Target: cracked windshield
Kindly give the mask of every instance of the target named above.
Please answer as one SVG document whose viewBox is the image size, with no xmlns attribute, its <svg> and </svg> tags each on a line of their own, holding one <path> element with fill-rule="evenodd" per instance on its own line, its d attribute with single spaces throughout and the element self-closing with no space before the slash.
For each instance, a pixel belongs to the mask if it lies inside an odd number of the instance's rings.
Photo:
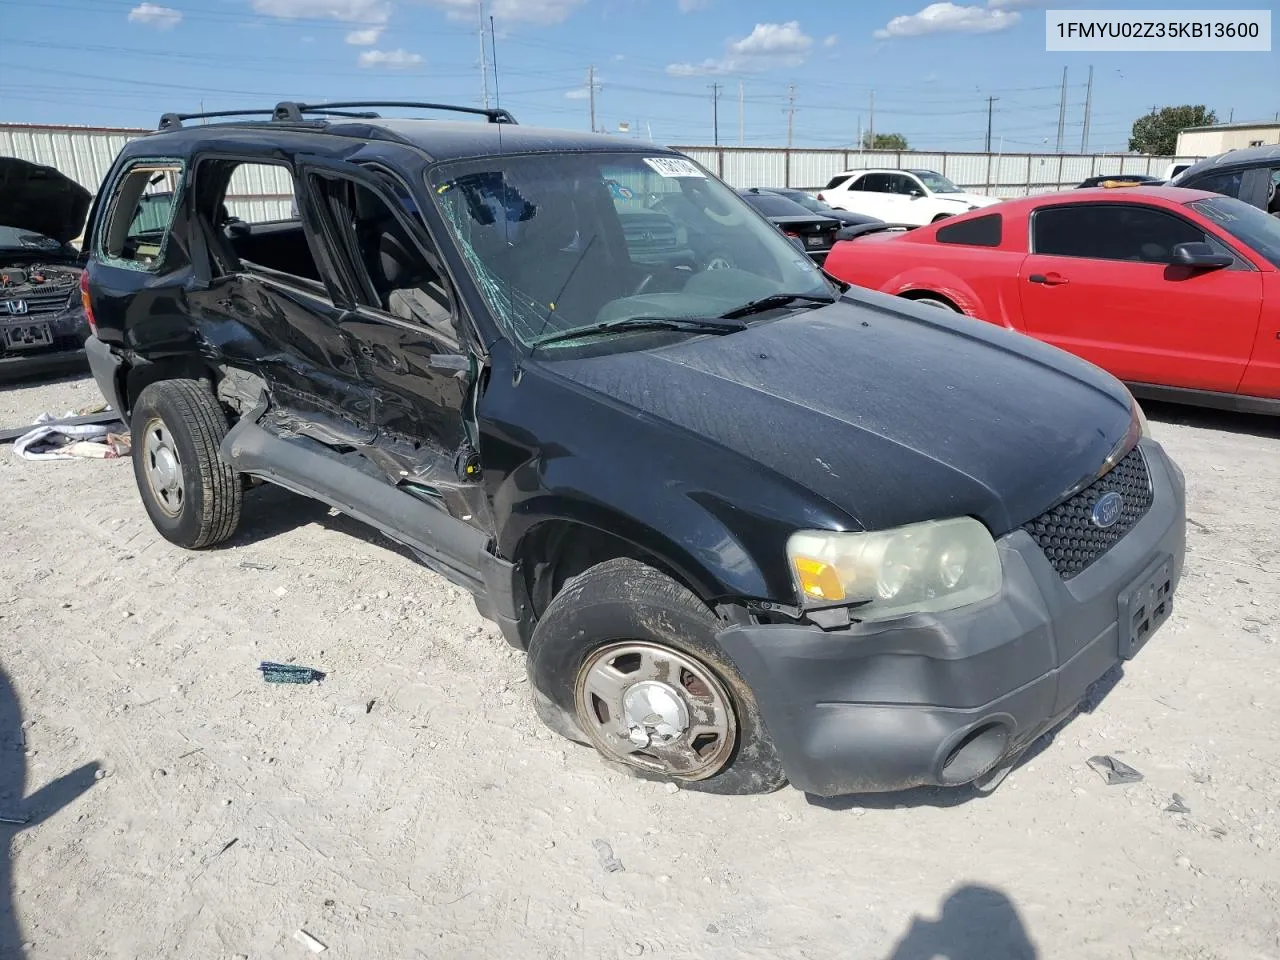
<svg viewBox="0 0 1280 960">
<path fill-rule="evenodd" d="M 834 291 L 804 252 L 753 212 L 737 195 L 689 160 L 636 153 L 502 157 L 447 167 L 436 174 L 433 191 L 457 242 L 492 310 L 510 333 L 527 346 L 572 338 L 577 332 L 619 336 L 621 329 L 719 318 L 762 298 L 794 295 L 799 303 L 834 299 Z"/>
</svg>

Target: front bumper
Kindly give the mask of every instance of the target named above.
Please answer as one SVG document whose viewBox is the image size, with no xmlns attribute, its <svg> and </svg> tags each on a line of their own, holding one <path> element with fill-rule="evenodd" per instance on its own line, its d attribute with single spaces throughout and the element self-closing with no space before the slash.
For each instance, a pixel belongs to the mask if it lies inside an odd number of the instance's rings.
<svg viewBox="0 0 1280 960">
<path fill-rule="evenodd" d="M 51 344 L 28 349 L 4 350 L 0 347 L 0 379 L 6 380 L 33 377 L 55 372 L 67 372 L 85 367 L 84 341 L 89 332 L 83 309 L 77 306 L 56 314 L 37 314 L 21 318 L 6 318 L 5 325 L 22 325 L 47 324 L 53 340 Z"/>
<path fill-rule="evenodd" d="M 1119 543 L 1070 581 L 1063 582 L 1028 534 L 1018 529 L 998 542 L 1005 576 L 1001 595 L 981 604 L 940 615 L 923 615 L 830 631 L 807 625 L 744 625 L 724 629 L 717 637 L 756 695 L 761 715 L 777 746 L 791 784 L 808 793 L 827 796 L 969 782 L 1009 762 L 1079 704 L 1089 687 L 1122 659 L 1119 620 L 1123 593 L 1154 569 L 1167 569 L 1173 588 L 1180 577 L 1185 549 L 1185 488 L 1182 473 L 1156 442 L 1143 440 L 1142 447 L 1154 493 L 1151 508 Z"/>
</svg>

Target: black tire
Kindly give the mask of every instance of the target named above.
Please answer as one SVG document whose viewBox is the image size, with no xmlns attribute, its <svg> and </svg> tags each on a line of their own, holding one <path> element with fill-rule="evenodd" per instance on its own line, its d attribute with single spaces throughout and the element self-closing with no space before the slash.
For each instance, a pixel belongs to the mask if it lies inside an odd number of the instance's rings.
<svg viewBox="0 0 1280 960">
<path fill-rule="evenodd" d="M 944 309 L 953 312 L 960 313 L 961 311 L 953 304 L 945 300 L 939 298 L 927 297 L 916 297 L 908 298 L 911 302 L 927 306 Z"/>
<path fill-rule="evenodd" d="M 235 533 L 240 517 L 244 490 L 239 477 L 219 456 L 218 448 L 228 429 L 227 417 L 206 382 L 187 379 L 172 379 L 151 384 L 142 391 L 131 415 L 131 442 L 135 478 L 146 510 L 159 533 L 172 543 L 192 550 L 223 542 Z M 166 503 L 153 485 L 153 459 L 147 445 L 148 434 L 158 427 L 165 442 L 170 444 L 181 469 L 181 480 L 173 486 L 174 496 Z"/>
<path fill-rule="evenodd" d="M 578 677 L 593 653 L 617 641 L 636 641 L 665 647 L 692 659 L 711 673 L 728 694 L 736 723 L 736 740 L 728 757 L 713 775 L 693 780 L 666 775 L 621 763 L 600 753 L 605 762 L 642 778 L 677 783 L 686 789 L 719 794 L 755 794 L 775 791 L 786 783 L 780 758 L 763 722 L 752 691 L 715 641 L 719 620 L 693 593 L 655 569 L 632 559 L 614 559 L 598 565 L 567 582 L 537 624 L 529 647 L 528 668 L 537 714 L 552 730 L 578 743 L 593 745 L 578 716 L 576 698 Z"/>
</svg>

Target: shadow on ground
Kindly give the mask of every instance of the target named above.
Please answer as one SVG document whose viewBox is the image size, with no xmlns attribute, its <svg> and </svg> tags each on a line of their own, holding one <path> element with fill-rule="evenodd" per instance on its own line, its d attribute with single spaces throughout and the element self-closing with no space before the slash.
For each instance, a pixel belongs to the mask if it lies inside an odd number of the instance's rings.
<svg viewBox="0 0 1280 960">
<path fill-rule="evenodd" d="M 1144 412 L 1150 421 L 1157 423 L 1166 423 L 1270 439 L 1280 439 L 1280 417 L 1218 410 L 1157 401 L 1140 401 Z"/>
<path fill-rule="evenodd" d="M 62 776 L 27 795 L 26 747 L 20 705 L 6 672 L 0 669 L 0 815 L 6 822 L 0 823 L 0 923 L 0 958 L 19 960 L 24 956 L 23 941 L 17 919 L 12 878 L 11 844 L 18 833 L 36 827 L 56 814 L 94 785 L 98 763 L 90 763 Z"/>
<path fill-rule="evenodd" d="M 992 888 L 971 884 L 957 888 L 945 900 L 936 919 L 916 917 L 885 960 L 1022 960 L 1036 960 L 1038 953 L 1012 901 L 1003 893 Z"/>
<path fill-rule="evenodd" d="M 387 537 L 373 527 L 343 514 L 332 515 L 329 506 L 317 500 L 299 495 L 272 484 L 263 484 L 246 491 L 240 525 L 232 538 L 212 549 L 237 548 L 271 539 L 298 528 L 314 523 L 413 560 L 413 552 Z"/>
<path fill-rule="evenodd" d="M 925 787 L 886 793 L 849 795 L 827 798 L 806 794 L 806 800 L 810 805 L 834 811 L 845 811 L 858 808 L 876 810 L 924 807 L 947 808 L 981 800 L 990 795 L 982 793 L 971 786 L 953 787 Z M 1010 773 L 1032 761 L 1047 749 L 1061 732 L 1081 713 L 1091 714 L 1115 688 L 1124 677 L 1123 665 L 1117 663 L 1089 687 L 1077 708 L 1052 728 L 1033 741 L 1010 767 Z"/>
</svg>

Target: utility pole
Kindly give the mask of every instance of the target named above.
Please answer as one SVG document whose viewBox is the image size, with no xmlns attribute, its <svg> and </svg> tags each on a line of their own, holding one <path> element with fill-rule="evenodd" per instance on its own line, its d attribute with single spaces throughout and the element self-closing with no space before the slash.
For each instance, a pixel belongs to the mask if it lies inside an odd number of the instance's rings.
<svg viewBox="0 0 1280 960">
<path fill-rule="evenodd" d="M 489 18 L 490 32 L 490 38 L 492 50 L 492 55 L 495 105 L 500 108 L 499 80 L 498 75 L 498 64 L 496 54 L 496 34 L 494 26 L 494 18 L 491 14 Z"/>
<path fill-rule="evenodd" d="M 856 145 L 859 152 L 863 151 L 863 129 L 862 122 L 863 118 L 860 112 L 858 116 Z"/>
<path fill-rule="evenodd" d="M 1093 77 L 1093 66 L 1089 67 L 1088 77 L 1082 134 L 1081 153 L 1084 154 L 1088 152 L 1088 144 L 1091 116 L 1091 108 Z"/>
<path fill-rule="evenodd" d="M 1229 116 L 1228 123 L 1233 122 L 1234 114 L 1234 108 L 1232 107 L 1229 112 Z"/>
<path fill-rule="evenodd" d="M 787 145 L 788 150 L 791 149 L 793 142 L 794 124 L 795 108 L 795 84 L 789 85 L 788 104 L 788 122 Z"/>
<path fill-rule="evenodd" d="M 875 148 L 875 102 L 874 89 L 870 90 L 869 119 L 867 138 L 870 150 Z"/>
<path fill-rule="evenodd" d="M 738 115 L 739 122 L 738 145 L 743 147 L 744 143 L 745 127 L 744 84 L 741 80 L 738 85 Z"/>
<path fill-rule="evenodd" d="M 594 65 L 590 65 L 588 75 L 589 106 L 590 112 L 590 128 L 592 133 L 596 133 L 596 113 L 595 96 L 596 90 L 595 73 L 595 69 Z"/>
<path fill-rule="evenodd" d="M 1068 68 L 1064 66 L 1060 102 L 1057 131 L 1057 144 L 1056 149 L 1057 153 L 1062 154 L 1064 147 L 1064 142 L 1065 122 L 1067 103 L 1067 88 Z"/>
<path fill-rule="evenodd" d="M 984 152 L 990 153 L 993 117 L 993 105 L 999 98 L 992 96 L 988 96 L 988 119 L 985 142 Z"/>
<path fill-rule="evenodd" d="M 478 31 L 480 47 L 480 65 L 482 76 L 483 103 L 484 109 L 489 109 L 490 105 L 487 56 L 485 40 L 484 13 L 484 0 L 478 0 L 477 6 L 478 18 Z"/>
<path fill-rule="evenodd" d="M 718 127 L 718 103 L 720 90 L 722 85 L 718 83 L 713 83 L 707 86 L 712 90 L 713 104 L 713 127 L 714 145 L 719 146 Z"/>
</svg>

